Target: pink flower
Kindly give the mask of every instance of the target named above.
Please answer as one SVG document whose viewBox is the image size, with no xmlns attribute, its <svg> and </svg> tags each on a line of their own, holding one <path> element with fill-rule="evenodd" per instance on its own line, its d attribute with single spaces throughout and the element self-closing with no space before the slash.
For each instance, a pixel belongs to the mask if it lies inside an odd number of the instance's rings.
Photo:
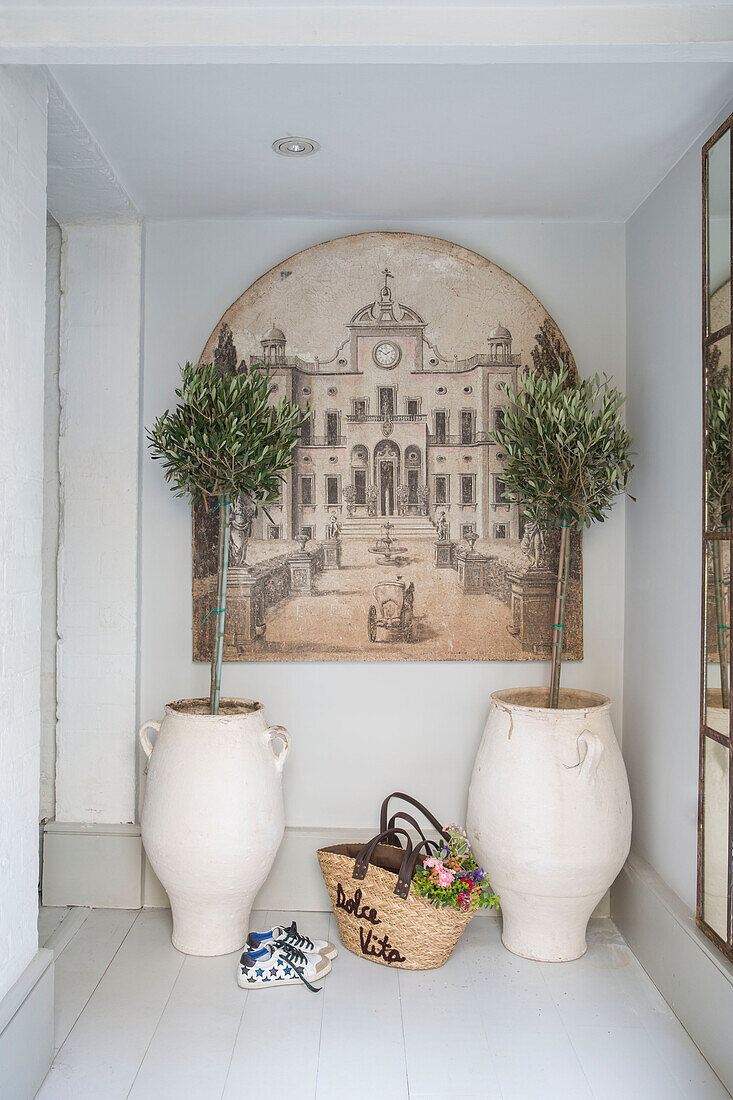
<svg viewBox="0 0 733 1100">
<path fill-rule="evenodd" d="M 424 867 L 432 868 L 431 877 L 436 877 L 439 886 L 444 889 L 452 885 L 455 877 L 455 872 L 451 868 L 446 866 L 443 861 L 435 857 L 430 857 L 424 860 Z"/>
</svg>

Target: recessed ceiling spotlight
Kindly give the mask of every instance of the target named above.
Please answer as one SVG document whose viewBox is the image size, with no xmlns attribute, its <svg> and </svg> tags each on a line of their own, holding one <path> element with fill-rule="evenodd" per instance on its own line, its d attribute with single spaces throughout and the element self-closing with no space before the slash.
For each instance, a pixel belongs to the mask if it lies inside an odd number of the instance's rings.
<svg viewBox="0 0 733 1100">
<path fill-rule="evenodd" d="M 312 139 L 291 136 L 281 139 L 276 140 L 272 146 L 273 150 L 280 155 L 296 157 L 310 155 L 316 153 L 320 147 L 318 142 Z"/>
</svg>

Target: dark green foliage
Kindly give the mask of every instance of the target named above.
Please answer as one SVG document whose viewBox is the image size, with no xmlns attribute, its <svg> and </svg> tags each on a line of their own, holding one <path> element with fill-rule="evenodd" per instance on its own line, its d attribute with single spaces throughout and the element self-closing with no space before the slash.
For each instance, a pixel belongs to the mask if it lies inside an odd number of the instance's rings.
<svg viewBox="0 0 733 1100">
<path fill-rule="evenodd" d="M 520 394 L 515 394 L 510 386 L 505 387 L 511 403 L 506 409 L 502 422 L 495 430 L 495 438 L 509 460 L 503 474 L 507 498 L 521 503 L 525 516 L 546 528 L 561 525 L 582 527 L 604 520 L 616 497 L 626 492 L 633 467 L 631 460 L 631 437 L 622 424 L 620 410 L 625 399 L 605 376 L 572 381 L 563 362 L 553 375 L 524 372 Z"/>
<path fill-rule="evenodd" d="M 706 404 L 705 465 L 707 510 L 706 525 L 709 530 L 718 531 L 729 530 L 731 521 L 731 395 L 729 369 L 721 366 L 721 353 L 719 345 L 707 349 L 706 364 Z M 722 707 L 727 709 L 729 705 L 728 657 L 729 629 L 721 541 L 715 540 L 709 544 L 712 569 L 712 594 L 715 606 L 716 634 Z"/>
<path fill-rule="evenodd" d="M 276 405 L 269 404 L 270 372 L 264 365 L 253 366 L 248 373 L 222 373 L 216 364 L 197 365 L 187 362 L 183 369 L 181 387 L 175 391 L 178 402 L 176 407 L 163 413 L 147 433 L 151 454 L 162 461 L 166 479 L 177 496 L 189 496 L 193 501 L 216 502 L 226 493 L 232 498 L 244 493 L 253 503 L 268 507 L 279 499 L 283 473 L 292 465 L 292 456 L 304 412 L 285 398 Z"/>
<path fill-rule="evenodd" d="M 716 383 L 708 383 L 706 397 L 706 412 L 707 426 L 705 448 L 705 465 L 707 482 L 708 526 L 714 530 L 729 528 L 731 519 L 731 392 L 728 385 Z"/>
</svg>

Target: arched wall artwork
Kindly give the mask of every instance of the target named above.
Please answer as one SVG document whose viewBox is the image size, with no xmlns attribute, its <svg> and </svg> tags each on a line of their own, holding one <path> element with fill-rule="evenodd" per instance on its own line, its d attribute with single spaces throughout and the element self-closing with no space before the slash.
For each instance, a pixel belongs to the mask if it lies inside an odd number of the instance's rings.
<svg viewBox="0 0 733 1100">
<path fill-rule="evenodd" d="M 223 315 L 203 350 L 202 361 L 218 361 L 223 369 L 246 370 L 259 361 L 270 365 L 273 402 L 285 396 L 310 411 L 277 507 L 254 518 L 246 565 L 231 571 L 228 605 L 225 660 L 535 660 L 549 657 L 553 619 L 555 540 L 550 532 L 543 561 L 532 552 L 520 507 L 504 498 L 502 475 L 505 459 L 492 434 L 507 401 L 505 386 L 519 383 L 523 370 L 556 371 L 561 359 L 575 372 L 573 357 L 557 325 L 527 288 L 487 259 L 448 241 L 406 233 L 365 233 L 329 241 L 292 256 L 254 282 Z M 213 615 L 201 625 L 215 601 L 217 517 L 196 509 L 193 524 L 193 659 L 209 660 Z M 565 656 L 582 658 L 582 568 L 580 535 L 572 546 Z"/>
</svg>

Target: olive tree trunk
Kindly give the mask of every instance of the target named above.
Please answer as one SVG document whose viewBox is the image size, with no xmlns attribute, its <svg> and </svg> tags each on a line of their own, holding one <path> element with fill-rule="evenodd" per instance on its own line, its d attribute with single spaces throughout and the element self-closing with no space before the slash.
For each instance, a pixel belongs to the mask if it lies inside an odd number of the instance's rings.
<svg viewBox="0 0 733 1100">
<path fill-rule="evenodd" d="M 570 552 L 570 542 L 569 527 L 563 524 L 561 528 L 560 545 L 558 559 L 556 594 L 553 623 L 552 658 L 550 699 L 550 708 L 558 708 L 561 670 L 564 641 L 566 600 Z"/>
<path fill-rule="evenodd" d="M 225 625 L 230 533 L 230 517 L 231 499 L 229 494 L 223 494 L 219 504 L 219 532 L 217 586 L 214 635 L 211 664 L 210 709 L 212 716 L 219 713 Z"/>
</svg>

